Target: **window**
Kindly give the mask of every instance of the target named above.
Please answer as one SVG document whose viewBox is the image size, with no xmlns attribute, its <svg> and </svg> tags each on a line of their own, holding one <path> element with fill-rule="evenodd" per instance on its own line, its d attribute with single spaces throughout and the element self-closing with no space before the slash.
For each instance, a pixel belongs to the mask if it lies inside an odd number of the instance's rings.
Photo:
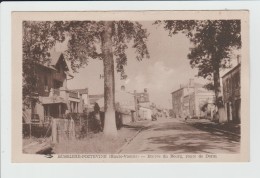
<svg viewBox="0 0 260 178">
<path fill-rule="evenodd" d="M 236 87 L 239 88 L 240 88 L 240 73 L 239 71 L 236 75 Z"/>
<path fill-rule="evenodd" d="M 47 91 L 48 91 L 48 78 L 46 74 L 44 77 L 44 90 Z"/>
<path fill-rule="evenodd" d="M 229 78 L 226 80 L 227 82 L 226 84 L 227 90 L 226 89 L 227 93 L 229 93 L 230 85 L 229 87 L 230 83 Z"/>
<path fill-rule="evenodd" d="M 62 82 L 57 80 L 53 80 L 54 88 L 55 89 L 60 89 L 58 88 L 62 87 Z"/>
</svg>

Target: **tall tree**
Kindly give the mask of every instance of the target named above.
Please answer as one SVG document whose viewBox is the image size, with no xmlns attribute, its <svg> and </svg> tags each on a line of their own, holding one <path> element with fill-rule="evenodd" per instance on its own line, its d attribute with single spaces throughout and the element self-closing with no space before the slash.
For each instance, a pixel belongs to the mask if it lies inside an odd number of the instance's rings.
<svg viewBox="0 0 260 178">
<path fill-rule="evenodd" d="M 230 68 L 230 61 L 232 57 L 232 52 L 236 49 L 241 48 L 241 24 L 240 20 L 182 20 L 169 20 L 167 21 L 158 21 L 154 24 L 163 24 L 165 30 L 168 30 L 170 36 L 174 35 L 180 32 L 185 34 L 190 40 L 193 46 L 190 50 L 190 52 L 187 56 L 190 61 L 191 68 L 198 68 L 198 76 L 209 79 L 209 80 L 213 80 L 213 88 L 215 92 L 216 102 L 217 107 L 222 107 L 219 96 L 221 91 L 220 84 L 220 70 L 224 68 Z"/>
<path fill-rule="evenodd" d="M 105 113 L 106 111 L 105 118 L 104 133 L 107 135 L 116 136 L 117 133 L 115 117 L 115 86 L 114 65 L 113 55 L 112 44 L 112 34 L 113 22 L 104 22 L 104 27 L 106 30 L 101 33 L 101 50 L 103 54 L 104 76 L 104 95 L 105 101 L 104 99 L 105 105 L 104 103 L 105 109 Z"/>
<path fill-rule="evenodd" d="M 22 38 L 23 54 L 22 64 L 23 68 L 22 72 L 23 78 L 22 87 L 23 105 L 29 107 L 30 103 L 37 100 L 37 78 L 35 70 L 37 64 L 43 64 L 49 61 L 50 59 L 49 49 L 53 47 L 57 41 L 64 41 L 65 37 L 58 29 L 59 25 L 56 23 L 48 21 L 43 22 L 25 21 L 23 23 L 23 34 Z"/>
<path fill-rule="evenodd" d="M 114 60 L 115 58 L 117 72 L 121 73 L 121 78 L 125 80 L 126 76 L 124 68 L 127 64 L 126 48 L 127 50 L 129 44 L 133 43 L 132 47 L 136 49 L 136 58 L 139 62 L 144 58 L 149 58 L 149 55 L 146 44 L 148 35 L 147 30 L 143 28 L 141 24 L 137 22 L 125 21 L 56 21 L 52 22 L 55 29 L 54 31 L 49 28 L 48 34 L 50 34 L 50 38 L 54 39 L 54 43 L 58 40 L 64 41 L 66 35 L 68 39 L 68 48 L 65 55 L 71 62 L 71 66 L 74 71 L 76 71 L 80 68 L 88 64 L 89 60 L 94 59 L 98 59 L 103 61 L 104 69 L 104 90 L 105 122 L 104 131 L 105 135 L 115 137 L 117 133 L 115 118 L 115 93 Z M 55 37 L 58 35 L 59 39 L 51 37 L 52 33 Z M 51 46 L 46 45 L 46 48 L 50 48 Z M 43 24 L 47 22 L 39 22 Z"/>
<path fill-rule="evenodd" d="M 87 63 L 90 58 L 103 60 L 104 72 L 104 96 L 105 116 L 104 135 L 116 136 L 117 132 L 115 118 L 115 88 L 114 65 L 114 57 L 115 59 L 117 72 L 121 72 L 121 78 L 124 79 L 127 77 L 124 70 L 124 66 L 127 65 L 127 61 L 126 50 L 128 47 L 127 43 L 134 42 L 132 47 L 136 49 L 137 59 L 139 61 L 146 57 L 149 58 L 149 54 L 147 48 L 146 43 L 148 35 L 147 30 L 143 29 L 141 24 L 137 22 L 123 21 L 102 21 L 98 22 L 88 21 L 77 21 L 73 22 L 66 22 L 69 34 L 71 37 L 69 41 L 68 49 L 67 51 L 68 57 L 72 62 L 72 68 L 75 69 Z"/>
</svg>

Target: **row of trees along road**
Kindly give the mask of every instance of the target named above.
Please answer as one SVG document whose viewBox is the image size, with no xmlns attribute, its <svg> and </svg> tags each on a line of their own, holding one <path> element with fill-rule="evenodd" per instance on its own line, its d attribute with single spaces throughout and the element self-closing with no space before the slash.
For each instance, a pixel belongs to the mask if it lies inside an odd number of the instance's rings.
<svg viewBox="0 0 260 178">
<path fill-rule="evenodd" d="M 115 88 L 114 65 L 114 59 L 116 62 L 116 68 L 117 72 L 121 73 L 121 78 L 124 79 L 128 76 L 125 73 L 124 68 L 127 64 L 126 50 L 131 43 L 136 50 L 136 60 L 140 61 L 145 58 L 149 58 L 149 53 L 147 47 L 147 41 L 149 34 L 142 26 L 139 22 L 123 21 L 29 21 L 23 21 L 23 104 L 30 102 L 37 92 L 36 85 L 37 79 L 35 76 L 35 64 L 39 63 L 43 64 L 50 61 L 50 57 L 49 50 L 58 42 L 63 42 L 68 37 L 68 48 L 65 53 L 66 58 L 71 62 L 71 69 L 75 72 L 81 67 L 86 66 L 90 60 L 94 59 L 103 61 L 104 69 L 104 96 L 105 116 L 104 135 L 113 137 L 117 136 L 115 117 Z M 164 28 L 169 31 L 169 35 L 171 36 L 180 32 L 185 33 L 194 46 L 188 56 L 191 66 L 199 69 L 198 75 L 207 78 L 213 76 L 213 81 L 216 98 L 218 98 L 220 89 L 219 74 L 220 68 L 227 67 L 228 60 L 230 60 L 229 55 L 233 48 L 240 48 L 241 44 L 240 39 L 240 21 L 232 20 L 204 21 L 192 21 L 156 21 L 155 24 L 163 24 Z"/>
</svg>

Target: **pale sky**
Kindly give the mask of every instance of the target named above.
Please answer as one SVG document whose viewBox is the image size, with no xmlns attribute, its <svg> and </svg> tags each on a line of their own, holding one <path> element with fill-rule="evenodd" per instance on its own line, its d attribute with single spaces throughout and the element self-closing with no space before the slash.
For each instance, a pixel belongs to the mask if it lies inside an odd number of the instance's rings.
<svg viewBox="0 0 260 178">
<path fill-rule="evenodd" d="M 135 57 L 135 50 L 130 47 L 128 48 L 127 53 L 128 63 L 125 69 L 128 76 L 127 80 L 120 80 L 120 75 L 116 73 L 116 90 L 120 90 L 120 85 L 125 85 L 127 91 L 133 92 L 131 91 L 137 90 L 137 92 L 141 92 L 145 88 L 147 88 L 150 95 L 150 100 L 160 106 L 167 108 L 171 108 L 171 92 L 179 88 L 180 84 L 187 83 L 190 78 L 194 78 L 197 73 L 197 69 L 191 69 L 187 55 L 191 46 L 189 41 L 183 34 L 179 34 L 172 37 L 168 37 L 168 31 L 166 31 L 161 27 L 151 24 L 154 22 L 140 22 L 149 31 L 150 35 L 148 39 L 148 48 L 150 55 L 150 59 L 145 59 L 139 63 Z M 80 69 L 78 73 L 74 73 L 74 79 L 68 81 L 68 88 L 72 89 L 81 88 L 89 88 L 89 94 L 100 94 L 104 92 L 103 83 L 103 79 L 100 79 L 100 74 L 103 74 L 103 63 L 99 60 L 92 60 L 87 67 Z"/>
</svg>

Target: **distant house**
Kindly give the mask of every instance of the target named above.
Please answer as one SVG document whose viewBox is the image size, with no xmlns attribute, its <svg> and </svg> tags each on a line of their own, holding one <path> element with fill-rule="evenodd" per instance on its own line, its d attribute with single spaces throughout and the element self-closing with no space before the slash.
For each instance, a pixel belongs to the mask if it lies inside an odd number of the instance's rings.
<svg viewBox="0 0 260 178">
<path fill-rule="evenodd" d="M 229 122 L 240 123 L 241 121 L 241 113 L 240 115 L 241 109 L 241 86 L 240 82 L 241 70 L 241 65 L 240 63 L 224 75 L 222 76 L 223 90 L 223 99 L 224 105 L 226 112 L 227 116 L 226 121 Z"/>
<path fill-rule="evenodd" d="M 121 91 L 116 91 L 115 96 L 116 103 L 119 109 L 117 109 L 120 113 L 124 114 L 123 117 L 123 122 L 125 123 L 127 119 L 127 122 L 134 121 L 136 121 L 136 119 L 140 119 L 151 120 L 151 111 L 149 98 L 149 94 L 146 88 L 145 87 L 144 92 L 139 92 L 133 91 L 135 92 L 129 92 L 125 91 L 125 86 L 121 86 Z"/>
<path fill-rule="evenodd" d="M 115 91 L 115 108 L 116 112 L 122 116 L 122 124 L 126 124 L 134 120 L 135 116 L 134 113 L 136 112 L 135 109 L 135 102 L 133 93 L 132 93 L 125 91 L 125 89 L 122 85 L 121 90 L 119 90 Z M 104 112 L 104 95 L 100 94 L 101 95 L 89 95 L 90 105 L 90 111 L 93 108 L 95 103 L 97 103 L 102 111 Z"/>
<path fill-rule="evenodd" d="M 145 87 L 144 92 L 136 92 L 135 95 L 137 97 L 138 103 L 149 103 L 150 102 L 148 90 L 147 90 Z"/>
<path fill-rule="evenodd" d="M 152 110 L 150 106 L 140 105 L 139 108 L 139 117 L 142 119 L 147 120 L 151 120 L 152 118 Z"/>
<path fill-rule="evenodd" d="M 94 95 L 88 95 L 88 105 L 87 103 L 88 109 L 93 110 L 94 108 L 94 106 L 96 102 L 100 102 L 100 107 L 104 107 L 104 104 L 103 104 L 99 101 L 104 98 L 104 95 L 102 94 L 98 94 Z"/>
<path fill-rule="evenodd" d="M 116 111 L 122 115 L 122 125 L 127 124 L 135 120 L 136 117 L 135 112 L 136 114 L 136 109 L 135 104 L 136 106 L 135 99 L 133 93 L 126 91 L 124 86 L 121 86 L 121 90 L 120 91 L 116 91 L 115 93 Z"/>
<path fill-rule="evenodd" d="M 172 105 L 173 109 L 172 109 L 174 118 L 175 117 L 184 117 L 188 116 L 193 117 L 212 117 L 212 112 L 214 104 L 214 92 L 203 88 L 204 84 L 196 83 L 192 80 L 191 80 L 188 85 L 181 85 L 179 89 L 171 93 L 172 95 Z"/>
<path fill-rule="evenodd" d="M 86 108 L 89 103 L 88 88 L 84 88 L 86 89 L 76 89 L 70 90 L 70 93 L 75 93 L 77 93 L 81 99 L 81 101 L 79 102 L 83 102 L 79 104 L 78 109 L 79 112 L 81 112 Z M 71 94 L 71 98 L 70 96 L 69 99 L 72 105 L 72 102 L 74 106 L 75 105 L 77 104 L 77 101 L 73 101 L 75 100 L 75 96 L 74 98 L 72 94 Z M 70 111 L 73 112 L 73 110 Z M 75 94 L 73 95 L 76 96 Z"/>
<path fill-rule="evenodd" d="M 137 112 L 139 119 L 150 120 L 152 119 L 152 112 L 150 100 L 149 95 L 147 88 L 145 88 L 143 92 L 136 92 L 135 94 L 137 102 L 138 108 L 137 106 L 138 111 Z"/>
<path fill-rule="evenodd" d="M 151 112 L 149 99 L 149 95 L 146 88 L 145 90 L 144 88 L 144 92 L 136 93 L 138 92 L 130 92 L 126 91 L 124 86 L 121 86 L 121 90 L 115 91 L 115 107 L 116 111 L 122 115 L 122 123 L 125 124 L 136 120 L 137 118 L 142 119 L 147 119 L 151 120 Z M 93 110 L 94 104 L 97 103 L 100 107 L 102 112 L 103 110 L 104 112 L 104 95 L 89 95 L 90 109 L 91 110 Z M 136 116 L 136 113 L 138 113 L 138 116 Z"/>
<path fill-rule="evenodd" d="M 51 59 L 48 63 L 44 64 L 36 64 L 35 68 L 37 79 L 37 90 L 38 102 L 31 102 L 31 121 L 37 123 L 43 123 L 49 121 L 50 117 L 57 118 L 62 118 L 66 113 L 71 112 L 78 113 L 82 112 L 82 102 L 83 104 L 82 96 L 79 92 L 67 89 L 67 80 L 73 77 L 70 73 L 70 71 L 66 61 L 62 53 L 61 52 L 57 52 L 51 51 Z"/>
<path fill-rule="evenodd" d="M 190 93 L 194 92 L 194 88 L 190 87 L 187 85 L 181 85 L 179 89 L 176 90 L 171 93 L 172 95 L 172 107 L 173 117 L 183 117 L 185 113 L 184 114 L 185 109 L 186 111 L 188 106 L 184 101 L 184 97 L 187 96 L 186 98 L 188 98 L 185 100 L 189 100 L 188 97 Z"/>
<path fill-rule="evenodd" d="M 186 98 L 188 97 L 188 104 L 185 100 L 184 103 L 184 105 L 188 106 L 187 111 L 191 117 L 200 117 L 209 118 L 213 118 L 214 102 L 215 95 L 213 91 L 210 91 L 202 87 L 196 88 L 196 86 L 195 85 L 194 92 L 190 93 Z"/>
</svg>

